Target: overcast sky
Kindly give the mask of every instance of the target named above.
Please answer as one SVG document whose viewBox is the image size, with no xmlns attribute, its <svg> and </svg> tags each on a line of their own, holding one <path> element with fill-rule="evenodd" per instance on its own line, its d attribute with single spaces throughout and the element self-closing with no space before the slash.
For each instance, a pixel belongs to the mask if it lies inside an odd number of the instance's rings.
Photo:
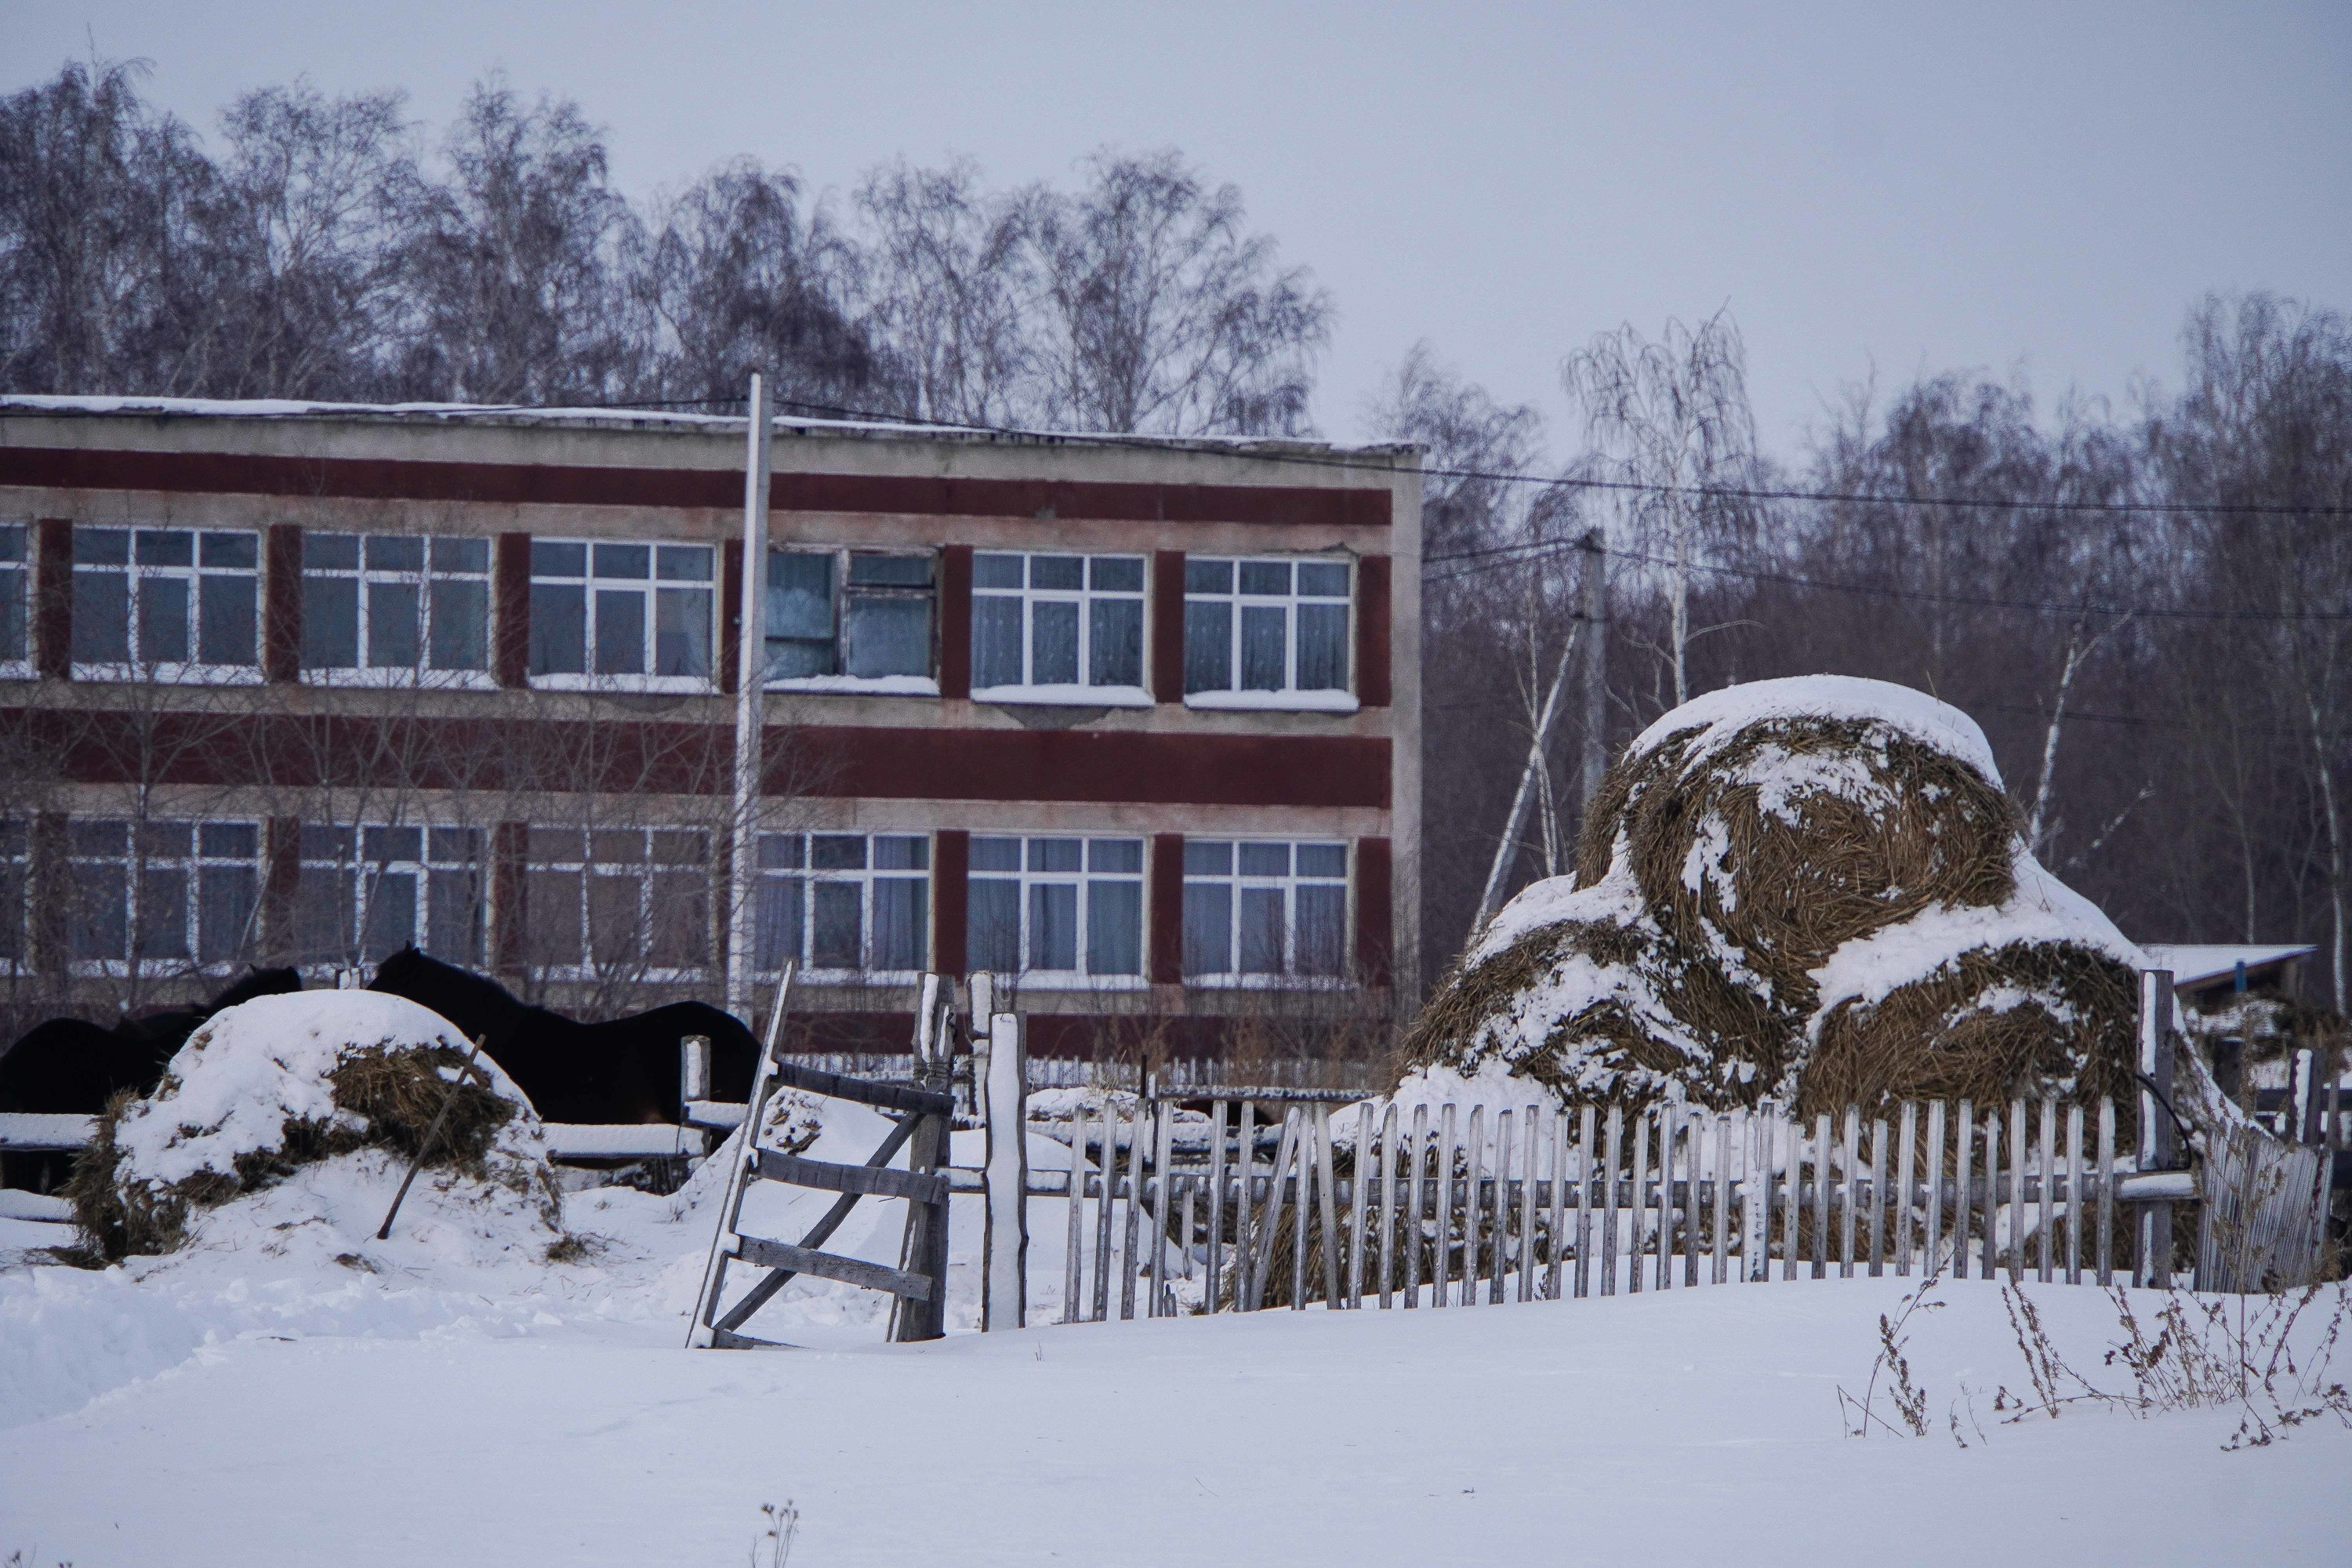
<svg viewBox="0 0 2352 1568">
<path fill-rule="evenodd" d="M 440 123 L 478 73 L 502 65 L 518 88 L 574 96 L 609 132 L 616 180 L 640 194 L 740 152 L 799 168 L 813 187 L 839 193 L 877 160 L 972 154 L 999 183 L 1066 178 L 1088 150 L 1175 145 L 1245 194 L 1252 219 L 1333 291 L 1339 313 L 1314 415 L 1328 435 L 1360 435 L 1365 402 L 1417 338 L 1499 395 L 1565 417 L 1556 371 L 1563 353 L 1625 320 L 1649 331 L 1728 306 L 1748 342 L 1751 390 L 1767 448 L 1790 457 L 1845 383 L 1953 368 L 2023 369 L 2046 404 L 2071 388 L 2123 401 L 2140 374 L 2175 380 L 2182 313 L 2205 290 L 2263 288 L 2352 308 L 2352 5 L 604 5 L 140 3 L 0 0 L 0 85 L 13 90 L 89 52 L 152 60 L 151 96 L 204 128 L 235 91 L 306 72 L 329 90 L 404 86 L 420 117 Z"/>
</svg>

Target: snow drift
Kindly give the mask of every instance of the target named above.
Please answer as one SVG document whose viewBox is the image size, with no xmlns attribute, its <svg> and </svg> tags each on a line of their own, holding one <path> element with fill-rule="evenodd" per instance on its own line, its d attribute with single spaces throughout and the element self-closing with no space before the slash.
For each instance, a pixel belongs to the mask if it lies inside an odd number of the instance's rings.
<svg viewBox="0 0 2352 1568">
<path fill-rule="evenodd" d="M 186 1240 L 192 1216 L 280 1183 L 304 1167 L 374 1149 L 404 1160 L 415 1155 L 446 1103 L 448 1109 L 424 1163 L 527 1211 L 527 1221 L 559 1236 L 557 1191 L 538 1119 L 520 1089 L 486 1057 L 466 1068 L 467 1045 L 442 1017 L 405 999 L 367 991 L 323 991 L 259 997 L 207 1019 L 170 1062 L 152 1096 L 119 1099 L 102 1117 L 68 1188 L 87 1249 L 104 1259 L 173 1250 Z"/>
<path fill-rule="evenodd" d="M 1960 710 L 1900 686 L 1844 677 L 1762 681 L 1707 694 L 1668 713 L 1635 740 L 1605 778 L 1589 809 L 1575 875 L 1532 884 L 1480 931 L 1408 1034 L 1402 1098 L 1529 1081 L 1563 1104 L 1682 1101 L 1722 1109 L 1771 1097 L 1805 1113 L 1935 1096 L 2116 1095 L 2128 1112 L 2140 953 L 2100 911 L 2042 868 L 2027 849 L 1982 731 Z"/>
</svg>

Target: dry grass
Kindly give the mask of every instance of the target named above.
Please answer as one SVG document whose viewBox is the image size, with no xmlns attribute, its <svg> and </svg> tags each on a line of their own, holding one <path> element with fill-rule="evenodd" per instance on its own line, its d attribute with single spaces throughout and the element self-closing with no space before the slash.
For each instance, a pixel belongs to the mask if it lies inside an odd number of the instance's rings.
<svg viewBox="0 0 2352 1568">
<path fill-rule="evenodd" d="M 2016 816 L 2009 800 L 1972 766 L 1881 721 L 1783 717 L 1749 725 L 1728 742 L 1696 755 L 1700 728 L 1682 730 L 1611 768 L 1591 804 L 1579 847 L 1578 886 L 1594 887 L 1620 862 L 1630 870 L 1648 917 L 1639 930 L 1601 922 L 1567 922 L 1529 931 L 1500 952 L 1446 975 L 1404 1037 L 1399 1069 L 1442 1064 L 1474 1068 L 1529 991 L 1573 957 L 1628 973 L 1628 984 L 1551 1022 L 1539 1043 L 1513 1058 L 1513 1070 L 1553 1087 L 1564 1104 L 1647 1103 L 1671 1078 L 1692 1103 L 1726 1110 L 1787 1089 L 1792 1066 L 1802 1110 L 1951 1094 L 1994 1100 L 2050 1089 L 2085 1100 L 2113 1093 L 2127 1106 L 2137 996 L 2126 967 L 2072 943 L 2019 943 L 1961 954 L 1943 970 L 1867 1007 L 1843 1004 L 1822 1022 L 1814 1049 L 1806 1041 L 1820 996 L 1811 973 L 1842 946 L 1937 907 L 1995 907 L 2015 892 Z M 1794 759 L 1837 784 L 1784 782 Z"/>
<path fill-rule="evenodd" d="M 239 1155 L 233 1173 L 207 1172 L 167 1186 L 122 1179 L 116 1131 L 123 1113 L 138 1098 L 133 1090 L 118 1093 L 97 1120 L 90 1143 L 78 1155 L 65 1194 L 72 1206 L 85 1254 L 99 1261 L 171 1251 L 184 1243 L 191 1215 L 291 1174 L 299 1166 L 372 1146 L 412 1159 L 446 1099 L 450 1109 L 425 1163 L 487 1179 L 486 1155 L 517 1107 L 472 1076 L 453 1087 L 443 1074 L 464 1067 L 464 1055 L 449 1047 L 396 1047 L 380 1045 L 348 1053 L 331 1076 L 334 1103 L 362 1121 L 357 1128 L 322 1120 L 288 1119 L 278 1148 Z M 168 1098 L 180 1085 L 168 1073 L 155 1094 Z"/>
</svg>

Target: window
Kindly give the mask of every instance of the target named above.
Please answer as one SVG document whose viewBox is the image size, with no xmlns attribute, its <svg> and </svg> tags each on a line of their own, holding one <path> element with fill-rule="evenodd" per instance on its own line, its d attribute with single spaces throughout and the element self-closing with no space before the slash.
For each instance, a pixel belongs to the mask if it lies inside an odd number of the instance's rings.
<svg viewBox="0 0 2352 1568">
<path fill-rule="evenodd" d="M 530 669 L 534 681 L 558 689 L 623 683 L 639 690 L 707 690 L 712 671 L 715 553 L 712 547 L 534 540 L 531 553 Z"/>
<path fill-rule="evenodd" d="M 935 568 L 933 555 L 855 551 L 823 552 L 772 551 L 765 603 L 768 682 L 814 689 L 835 687 L 934 695 Z"/>
<path fill-rule="evenodd" d="M 21 524 L 0 525 L 0 676 L 31 674 L 28 632 L 29 577 L 26 551 L 26 528 Z"/>
<path fill-rule="evenodd" d="M 1010 973 L 1140 977 L 1142 967 L 1142 844 L 1140 839 L 975 837 L 971 842 L 968 952 L 971 969 Z"/>
<path fill-rule="evenodd" d="M 302 667 L 314 677 L 334 681 L 415 679 L 426 673 L 487 682 L 489 588 L 488 544 L 486 540 L 309 532 L 303 540 Z"/>
<path fill-rule="evenodd" d="M 1352 710 L 1357 704 L 1349 691 L 1349 565 L 1343 561 L 1189 557 L 1186 562 L 1185 683 L 1188 702 L 1195 706 L 1323 708 Z"/>
<path fill-rule="evenodd" d="M 68 924 L 70 953 L 78 962 L 109 964 L 136 961 L 170 969 L 222 967 L 251 947 L 257 905 L 259 831 L 255 823 L 166 821 L 82 820 L 68 824 L 68 866 L 77 903 Z"/>
<path fill-rule="evenodd" d="M 929 909 L 929 840 L 918 835 L 761 834 L 757 849 L 761 869 L 755 916 L 755 967 L 766 973 L 779 972 L 786 960 L 797 958 L 806 973 L 829 975 L 903 976 L 919 973 L 927 963 Z"/>
<path fill-rule="evenodd" d="M 248 531 L 77 527 L 73 531 L 72 658 L 77 677 L 99 679 L 137 671 L 163 679 L 257 678 L 257 539 Z"/>
<path fill-rule="evenodd" d="M 485 891 L 481 831 L 476 828 L 405 826 L 333 826 L 307 825 L 300 829 L 294 928 L 299 962 L 308 963 L 375 963 L 410 944 L 453 963 L 474 966 L 483 962 Z"/>
<path fill-rule="evenodd" d="M 1098 702 L 1113 697 L 1146 706 L 1152 700 L 1143 689 L 1144 564 L 1141 557 L 982 552 L 975 556 L 971 659 L 973 695 L 983 700 L 1036 700 L 1042 698 Z"/>
<path fill-rule="evenodd" d="M 684 974 L 709 963 L 712 837 L 708 830 L 683 828 L 532 826 L 528 833 L 525 870 L 525 962 L 549 971 L 583 977 L 618 973 Z"/>
<path fill-rule="evenodd" d="M 1188 977 L 1338 977 L 1344 973 L 1348 857 L 1344 844 L 1189 839 L 1184 846 L 1183 967 Z"/>
</svg>

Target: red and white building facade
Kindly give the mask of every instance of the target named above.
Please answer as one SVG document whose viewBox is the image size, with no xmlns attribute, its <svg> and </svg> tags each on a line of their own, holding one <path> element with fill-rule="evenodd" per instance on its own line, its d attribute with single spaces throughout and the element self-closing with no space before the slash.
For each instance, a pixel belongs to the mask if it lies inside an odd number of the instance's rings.
<svg viewBox="0 0 2352 1568">
<path fill-rule="evenodd" d="M 1070 439 L 779 421 L 773 445 L 766 600 L 765 790 L 751 823 L 730 814 L 745 494 L 743 422 L 611 413 L 0 399 L 0 707 L 27 763 L 0 808 L 7 961 L 20 972 L 205 990 L 247 961 L 359 965 L 408 942 L 583 1013 L 616 1005 L 639 987 L 719 999 L 732 906 L 751 904 L 755 973 L 801 964 L 796 1014 L 829 1046 L 898 1044 L 919 973 L 1013 975 L 1039 1054 L 1087 1052 L 1106 1026 L 1162 1026 L 1162 1049 L 1210 1051 L 1235 1020 L 1272 1007 L 1385 1012 L 1417 947 L 1419 454 L 1299 443 Z M 756 885 L 730 886 L 730 843 L 756 833 Z"/>
</svg>

